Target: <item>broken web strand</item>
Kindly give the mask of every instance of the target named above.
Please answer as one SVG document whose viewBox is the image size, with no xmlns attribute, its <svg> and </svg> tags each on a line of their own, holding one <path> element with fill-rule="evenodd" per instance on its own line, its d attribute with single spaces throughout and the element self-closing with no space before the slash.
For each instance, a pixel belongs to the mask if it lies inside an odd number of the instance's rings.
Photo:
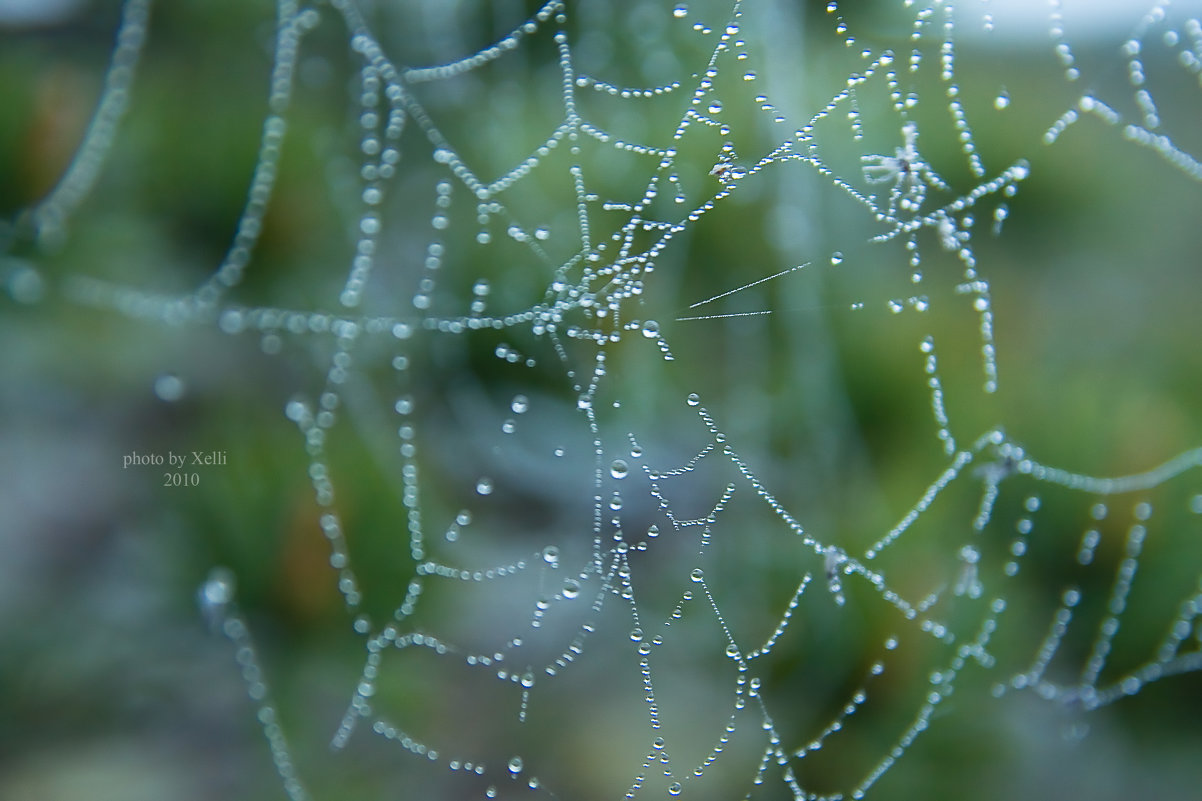
<svg viewBox="0 0 1202 801">
<path fill-rule="evenodd" d="M 198 591 L 197 599 L 201 614 L 215 633 L 219 633 L 235 647 L 235 655 L 248 696 L 256 706 L 256 715 L 268 744 L 276 772 L 288 797 L 293 801 L 307 801 L 310 797 L 297 772 L 261 667 L 250 632 L 235 603 L 235 580 L 232 572 L 225 568 L 214 568 Z"/>
</svg>

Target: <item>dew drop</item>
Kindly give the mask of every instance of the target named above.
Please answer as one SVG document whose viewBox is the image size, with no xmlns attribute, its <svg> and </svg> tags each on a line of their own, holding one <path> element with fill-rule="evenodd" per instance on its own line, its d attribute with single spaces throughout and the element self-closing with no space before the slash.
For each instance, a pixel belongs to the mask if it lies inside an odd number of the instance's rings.
<svg viewBox="0 0 1202 801">
<path fill-rule="evenodd" d="M 691 571 L 690 577 L 693 582 L 701 582 L 704 577 L 704 571 L 700 568 L 696 568 Z"/>
<path fill-rule="evenodd" d="M 578 580 L 569 578 L 565 581 L 562 593 L 563 597 L 570 600 L 578 597 L 580 592 L 580 584 Z"/>
<path fill-rule="evenodd" d="M 688 6 L 682 3 L 676 5 L 673 11 L 673 16 L 678 19 L 681 19 L 687 16 L 688 12 Z"/>
<path fill-rule="evenodd" d="M 679 796 L 682 791 L 682 787 L 679 782 L 675 782 L 669 786 L 668 791 L 670 795 L 675 796 Z"/>
<path fill-rule="evenodd" d="M 489 495 L 493 492 L 494 486 L 492 479 L 487 477 L 481 477 L 477 482 L 475 488 L 478 495 L 485 496 Z"/>
<path fill-rule="evenodd" d="M 1006 89 L 1004 87 L 995 98 L 994 101 L 994 108 L 1000 111 L 1007 108 L 1010 103 L 1010 97 Z"/>
<path fill-rule="evenodd" d="M 154 384 L 154 393 L 161 400 L 165 402 L 176 402 L 182 399 L 186 392 L 186 386 L 183 380 L 173 373 L 163 373 L 156 378 Z"/>
<path fill-rule="evenodd" d="M 830 260 L 831 265 L 838 265 L 842 263 L 844 259 L 844 254 L 837 251 L 831 255 Z"/>
<path fill-rule="evenodd" d="M 233 599 L 235 582 L 233 574 L 228 568 L 214 568 L 201 588 L 199 599 L 203 607 L 216 608 L 224 607 Z"/>
<path fill-rule="evenodd" d="M 687 404 L 694 407 L 699 405 L 700 399 L 698 393 L 690 393 L 686 399 Z"/>
<path fill-rule="evenodd" d="M 207 579 L 198 591 L 197 598 L 200 610 L 211 629 L 215 631 L 220 629 L 224 621 L 227 607 L 233 600 L 235 583 L 234 576 L 229 569 L 222 567 L 212 569 Z"/>
<path fill-rule="evenodd" d="M 510 407 L 514 414 L 522 414 L 529 410 L 529 401 L 527 396 L 519 394 L 514 397 L 511 402 Z"/>
<path fill-rule="evenodd" d="M 616 479 L 623 479 L 628 475 L 629 469 L 628 463 L 622 459 L 616 459 L 611 463 L 610 470 L 611 476 Z"/>
<path fill-rule="evenodd" d="M 558 566 L 559 560 L 559 550 L 557 546 L 549 545 L 542 550 L 542 559 L 548 564 L 554 566 Z"/>
<path fill-rule="evenodd" d="M 643 323 L 641 327 L 642 331 L 644 337 L 653 339 L 658 337 L 660 332 L 660 327 L 658 322 L 654 320 L 648 320 Z"/>
<path fill-rule="evenodd" d="M 523 760 L 518 756 L 513 756 L 508 763 L 508 771 L 515 776 L 521 772 L 523 768 Z"/>
<path fill-rule="evenodd" d="M 15 267 L 9 275 L 6 282 L 9 294 L 16 302 L 28 305 L 36 303 L 45 295 L 45 283 L 40 273 L 33 267 L 22 261 L 7 259 L 8 264 Z"/>
</svg>

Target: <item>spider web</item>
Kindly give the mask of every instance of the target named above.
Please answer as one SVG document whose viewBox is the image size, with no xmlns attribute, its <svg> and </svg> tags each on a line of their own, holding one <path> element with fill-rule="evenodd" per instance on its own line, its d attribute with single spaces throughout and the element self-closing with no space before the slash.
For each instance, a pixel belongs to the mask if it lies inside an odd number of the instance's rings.
<svg viewBox="0 0 1202 801">
<path fill-rule="evenodd" d="M 1029 785 L 992 776 L 1008 758 L 964 758 L 961 747 L 1045 750 L 1083 797 L 1122 797 L 1070 768 L 1113 746 L 1130 721 L 1111 712 L 1145 700 L 1149 716 L 1181 714 L 1180 703 L 1156 692 L 1193 693 L 1202 661 L 1199 442 L 1194 361 L 1197 238 L 1192 217 L 1202 176 L 1197 108 L 1202 59 L 1198 4 L 1118 2 L 1113 10 L 1055 0 L 1025 12 L 1003 2 L 828 4 L 823 8 L 734 2 L 580 4 L 276 3 L 254 163 L 228 248 L 202 269 L 95 268 L 66 244 L 91 213 L 110 160 L 120 158 L 123 116 L 138 113 L 140 58 L 156 32 L 148 1 L 129 0 L 93 117 L 60 180 L 6 230 L 6 285 L 16 303 L 96 309 L 154 331 L 198 332 L 194 353 L 257 351 L 277 379 L 253 403 L 274 403 L 292 428 L 284 468 L 308 483 L 303 537 L 324 543 L 319 582 L 292 591 L 342 606 L 335 682 L 313 703 L 274 700 L 271 678 L 302 658 L 279 641 L 260 653 L 252 637 L 268 607 L 244 617 L 237 588 L 246 574 L 290 558 L 271 536 L 239 564 L 216 564 L 198 592 L 202 616 L 231 643 L 284 793 L 294 799 L 334 794 L 366 769 L 392 778 L 361 790 L 428 798 L 855 798 L 1063 796 L 1044 768 Z M 328 207 L 320 252 L 273 264 L 272 228 L 319 193 Z M 187 398 L 189 359 L 153 383 L 163 404 Z M 1197 773 L 1180 767 L 1154 776 L 1166 795 L 1187 795 Z M 305 121 L 330 105 L 346 122 L 323 139 Z M 1157 372 L 1148 355 L 1175 346 L 1174 380 Z M 215 498 L 227 520 L 241 516 L 236 494 Z M 255 496 L 280 485 L 244 472 Z"/>
</svg>

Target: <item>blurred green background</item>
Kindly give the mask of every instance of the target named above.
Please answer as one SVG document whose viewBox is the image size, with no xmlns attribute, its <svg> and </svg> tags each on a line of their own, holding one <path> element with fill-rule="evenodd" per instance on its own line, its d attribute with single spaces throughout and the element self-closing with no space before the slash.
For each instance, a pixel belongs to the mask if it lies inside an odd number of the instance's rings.
<svg viewBox="0 0 1202 801">
<path fill-rule="evenodd" d="M 595 493 L 622 490 L 621 528 L 650 547 L 631 556 L 640 619 L 670 637 L 651 665 L 678 776 L 703 760 L 733 711 L 735 673 L 713 612 L 699 602 L 665 628 L 693 567 L 703 565 L 725 621 L 747 651 L 770 635 L 803 573 L 815 576 L 787 636 L 755 672 L 786 749 L 801 748 L 863 684 L 890 633 L 903 641 L 845 731 L 795 766 L 807 791 L 845 791 L 887 754 L 929 691 L 928 675 L 952 658 L 853 578 L 839 608 L 823 588 L 823 565 L 717 454 L 656 487 L 677 515 L 705 517 L 729 482 L 738 488 L 703 550 L 699 526 L 645 540 L 648 525 L 672 530 L 640 466 L 665 471 L 688 462 L 712 438 L 683 399 L 693 391 L 764 486 L 814 536 L 857 554 L 896 524 L 945 467 L 918 343 L 933 336 L 951 429 L 961 448 L 996 425 L 1040 462 L 1091 475 L 1140 473 L 1202 443 L 1198 184 L 1097 119 L 1081 120 L 1049 148 L 1042 134 L 1086 90 L 1138 120 L 1122 45 L 1143 6 L 1118 3 L 1121 24 L 1068 25 L 1083 82 L 1064 82 L 1044 18 L 1029 25 L 997 3 L 998 29 L 986 36 L 975 6 L 956 31 L 956 85 L 989 177 L 1023 157 L 1031 164 L 999 236 L 989 233 L 997 198 L 983 200 L 971 236 L 978 272 L 990 282 L 1001 391 L 985 394 L 979 315 L 956 289 L 965 268 L 928 230 L 918 235 L 924 280 L 915 286 L 903 242 L 871 243 L 884 227 L 810 165 L 774 163 L 671 241 L 622 317 L 658 321 L 673 362 L 636 329 L 606 348 L 608 370 L 594 399 L 602 449 L 635 465 L 628 480 L 593 482 L 595 443 L 575 402 L 598 349 L 569 338 L 564 357 L 526 325 L 453 336 L 418 330 L 405 372 L 389 366 L 402 346 L 387 336 L 361 342 L 326 455 L 368 612 L 379 621 L 401 602 L 411 578 L 393 402 L 414 398 L 424 523 L 433 559 L 481 569 L 559 547 L 563 565 L 481 585 L 430 581 L 413 628 L 481 649 L 525 635 L 534 665 L 561 653 L 587 610 L 557 601 L 541 631 L 530 631 L 531 609 L 590 559 Z M 61 241 L 38 243 L 10 224 L 54 187 L 94 111 L 121 11 L 117 2 L 78 2 L 53 21 L 19 24 L 14 1 L 0 5 L 0 327 L 0 794 L 5 799 L 263 799 L 284 797 L 228 643 L 207 631 L 195 592 L 215 565 L 230 567 L 300 773 L 315 798 L 520 798 L 603 799 L 625 794 L 651 740 L 628 603 L 610 596 L 579 663 L 533 689 L 527 723 L 517 724 L 520 692 L 461 662 L 415 649 L 386 658 L 375 706 L 413 736 L 491 766 L 479 780 L 418 758 L 360 726 L 345 752 L 328 747 L 364 665 L 321 533 L 303 438 L 282 413 L 288 401 L 321 394 L 332 351 L 331 339 L 152 322 L 71 302 L 71 281 L 83 275 L 155 293 L 186 294 L 208 277 L 228 249 L 255 164 L 271 67 L 274 15 L 268 2 L 159 2 L 128 110 L 101 176 Z M 1196 474 L 1109 500 L 1016 477 L 1005 481 L 989 528 L 972 534 L 982 483 L 967 470 L 876 565 L 906 597 L 918 598 L 954 578 L 961 543 L 979 542 L 987 594 L 1007 597 L 990 672 L 969 664 L 927 731 L 868 795 L 884 799 L 1188 798 L 1198 794 L 1201 686 L 1195 673 L 1167 679 L 1089 715 L 1018 692 L 994 700 L 989 688 L 1030 665 L 1065 586 L 1080 586 L 1086 598 L 1051 675 L 1071 685 L 1087 658 L 1138 502 L 1155 508 L 1133 591 L 1102 685 L 1150 659 L 1202 570 Z M 481 224 L 476 199 L 454 184 L 446 231 L 432 230 L 437 184 L 451 175 L 410 121 L 363 314 L 419 320 L 412 303 L 432 239 L 448 243 L 429 315 L 467 315 L 477 281 L 488 281 L 490 314 L 532 307 L 581 244 L 567 150 L 559 147 L 501 197 L 506 208 Z M 357 61 L 338 13 L 319 3 L 321 23 L 303 42 L 279 180 L 246 278 L 227 303 L 334 314 L 355 246 L 360 207 Z M 747 167 L 802 126 L 867 65 L 821 2 L 749 6 L 741 22 L 747 60 L 723 56 L 714 86 L 729 133 L 698 124 L 673 142 L 687 95 L 625 100 L 578 88 L 581 116 L 618 138 L 680 149 L 677 171 L 689 204 L 674 205 L 668 185 L 653 212 L 673 219 L 720 188 L 709 173 L 727 140 Z M 492 181 L 530 154 L 565 116 L 552 29 L 542 28 L 497 62 L 459 78 L 414 85 L 413 94 L 474 171 Z M 622 86 L 695 83 L 717 38 L 730 9 L 701 1 L 677 19 L 670 3 L 570 3 L 566 28 L 579 72 Z M 361 2 L 385 50 L 399 65 L 437 64 L 487 47 L 538 9 L 514 2 Z M 815 125 L 817 148 L 832 170 L 863 190 L 860 155 L 894 153 L 902 125 L 879 73 L 856 93 L 864 139 L 853 141 L 844 103 Z M 1181 67 L 1162 32 L 1190 30 L 1183 12 L 1153 27 L 1142 56 L 1166 131 L 1184 152 L 1202 153 L 1197 74 Z M 920 73 L 898 77 L 917 98 L 921 153 L 959 195 L 976 185 L 956 144 L 932 21 Z M 721 758 L 687 786 L 684 798 L 788 798 L 777 768 L 752 785 L 765 737 L 751 708 Z M 588 140 L 580 157 L 589 191 L 618 202 L 638 200 L 656 163 Z M 913 9 L 878 1 L 841 10 L 859 43 L 909 58 Z M 161 470 L 122 468 L 125 455 L 223 451 L 229 464 L 202 469 L 197 487 L 163 487 Z M 1017 520 L 1034 519 L 1029 553 L 1017 578 L 999 576 Z M 811 266 L 690 312 L 690 305 L 804 262 Z M 971 640 L 983 606 L 960 601 L 945 614 Z M 547 229 L 543 258 L 506 235 L 508 225 Z M 1075 561 L 1081 534 L 1096 525 L 1103 538 L 1093 567 Z M 516 752 L 548 790 L 533 791 L 503 771 Z M 595 243 L 630 216 L 590 207 Z M 890 313 L 887 302 L 921 294 L 931 310 Z M 675 318 L 772 310 L 772 314 L 703 322 Z M 462 511 L 473 520 L 455 542 L 444 533 Z M 662 798 L 668 782 L 652 774 L 643 793 Z M 1089 510 L 1104 499 L 1110 513 L 1098 523 Z M 573 311 L 563 325 L 600 325 Z"/>
</svg>

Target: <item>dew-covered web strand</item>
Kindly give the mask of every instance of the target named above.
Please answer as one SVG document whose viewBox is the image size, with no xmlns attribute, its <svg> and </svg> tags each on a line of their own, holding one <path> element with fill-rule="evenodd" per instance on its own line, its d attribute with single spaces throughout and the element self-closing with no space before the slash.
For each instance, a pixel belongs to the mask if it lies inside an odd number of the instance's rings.
<svg viewBox="0 0 1202 801">
<path fill-rule="evenodd" d="M 117 135 L 119 124 L 129 105 L 135 76 L 147 38 L 152 0 L 127 0 L 123 7 L 114 50 L 107 70 L 101 95 L 83 138 L 70 163 L 54 187 L 43 200 L 27 213 L 36 235 L 46 241 L 55 241 L 64 236 L 71 218 L 93 189 Z"/>
<path fill-rule="evenodd" d="M 1045 145 L 1055 144 L 1069 128 L 1089 116 L 1108 126 L 1120 129 L 1124 140 L 1150 150 L 1178 171 L 1193 180 L 1202 182 L 1202 160 L 1178 146 L 1171 133 L 1164 133 L 1158 102 L 1149 86 L 1147 69 L 1142 55 L 1154 33 L 1163 30 L 1158 38 L 1160 46 L 1176 54 L 1173 63 L 1192 77 L 1202 89 L 1202 58 L 1198 46 L 1202 25 L 1196 17 L 1187 18 L 1183 23 L 1184 36 L 1176 26 L 1168 27 L 1170 2 L 1155 2 L 1142 16 L 1120 48 L 1120 61 L 1112 62 L 1108 71 L 1117 72 L 1120 63 L 1131 93 L 1130 99 L 1138 113 L 1138 121 L 1132 121 L 1099 95 L 1099 90 L 1092 85 L 1042 134 Z M 1065 36 L 1064 22 L 1059 0 L 1052 4 L 1051 35 L 1056 42 L 1055 51 L 1065 69 L 1065 80 L 1071 83 L 1080 81 L 1082 74 Z"/>
<path fill-rule="evenodd" d="M 228 639 L 235 649 L 235 656 L 250 699 L 256 707 L 256 715 L 270 749 L 272 761 L 285 793 L 291 801 L 308 801 L 310 796 L 300 778 L 266 681 L 249 629 L 236 604 L 235 577 L 226 568 L 213 568 L 197 595 L 198 609 L 213 631 Z"/>
</svg>

